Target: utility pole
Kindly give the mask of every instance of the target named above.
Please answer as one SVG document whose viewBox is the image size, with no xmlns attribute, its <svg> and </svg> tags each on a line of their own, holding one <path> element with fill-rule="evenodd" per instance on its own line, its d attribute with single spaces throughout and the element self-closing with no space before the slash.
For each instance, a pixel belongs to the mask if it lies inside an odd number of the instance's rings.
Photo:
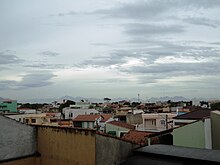
<svg viewBox="0 0 220 165">
<path fill-rule="evenodd" d="M 168 115 L 166 114 L 165 118 L 166 130 L 168 129 Z"/>
<path fill-rule="evenodd" d="M 138 92 L 138 101 L 140 104 L 140 94 Z"/>
</svg>

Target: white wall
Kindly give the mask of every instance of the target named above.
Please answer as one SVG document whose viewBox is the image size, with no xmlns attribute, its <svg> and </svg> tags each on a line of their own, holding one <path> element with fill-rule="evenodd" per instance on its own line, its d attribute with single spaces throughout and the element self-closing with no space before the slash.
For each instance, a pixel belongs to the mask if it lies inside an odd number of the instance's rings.
<svg viewBox="0 0 220 165">
<path fill-rule="evenodd" d="M 65 114 L 65 119 L 73 119 L 79 115 L 88 115 L 92 113 L 94 114 L 98 114 L 99 112 L 97 110 L 93 109 L 72 109 L 69 107 L 63 109 L 63 113 Z M 72 112 L 72 117 L 70 117 L 70 115 Z"/>
<path fill-rule="evenodd" d="M 212 142 L 211 127 L 211 122 L 210 117 L 209 119 L 205 119 L 204 125 L 205 133 L 205 148 L 208 149 L 212 149 Z"/>
</svg>

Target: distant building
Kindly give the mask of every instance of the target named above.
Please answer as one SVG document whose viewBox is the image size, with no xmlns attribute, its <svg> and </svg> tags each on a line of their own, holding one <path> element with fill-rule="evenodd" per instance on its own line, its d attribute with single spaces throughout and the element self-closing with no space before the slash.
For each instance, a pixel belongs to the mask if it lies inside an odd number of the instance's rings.
<svg viewBox="0 0 220 165">
<path fill-rule="evenodd" d="M 1 102 L 0 105 L 0 113 L 16 113 L 17 111 L 17 101 L 15 100 L 3 100 L 2 104 Z"/>
<path fill-rule="evenodd" d="M 100 122 L 99 126 L 100 124 L 100 126 L 99 130 L 105 132 L 106 132 L 106 123 L 107 123 L 114 120 L 113 117 L 113 115 L 111 114 L 101 114 L 103 118 L 102 119 Z"/>
<path fill-rule="evenodd" d="M 73 125 L 74 127 L 83 128 L 95 129 L 99 129 L 101 120 L 105 118 L 101 115 L 78 115 L 77 117 L 72 120 L 73 121 Z"/>
<path fill-rule="evenodd" d="M 127 133 L 131 130 L 135 130 L 135 126 L 130 124 L 124 123 L 126 122 L 116 121 L 112 121 L 107 123 L 106 124 L 106 133 L 109 134 L 114 135 L 118 137 L 122 137 L 123 135 L 123 134 Z"/>
<path fill-rule="evenodd" d="M 151 113 L 149 114 L 142 114 L 143 124 L 141 125 L 139 125 L 138 130 L 142 130 L 144 131 L 151 130 L 160 131 L 172 128 L 173 127 L 172 123 L 173 117 L 174 117 L 178 114 L 174 113 Z"/>
<path fill-rule="evenodd" d="M 98 114 L 100 113 L 96 110 L 95 109 L 83 108 L 76 106 L 70 106 L 72 107 L 67 107 L 63 109 L 64 117 L 64 119 L 73 119 L 77 117 L 79 115 L 87 115 L 94 114 Z"/>
<path fill-rule="evenodd" d="M 37 113 L 36 109 L 28 108 L 18 108 L 18 112 L 22 114 L 36 114 Z"/>
<path fill-rule="evenodd" d="M 8 115 L 4 115 L 7 117 L 23 123 L 29 124 L 44 125 L 58 125 L 58 121 L 57 123 L 51 122 L 51 119 L 55 119 L 60 118 L 60 113 L 42 113 L 38 114 L 22 114 Z"/>
</svg>

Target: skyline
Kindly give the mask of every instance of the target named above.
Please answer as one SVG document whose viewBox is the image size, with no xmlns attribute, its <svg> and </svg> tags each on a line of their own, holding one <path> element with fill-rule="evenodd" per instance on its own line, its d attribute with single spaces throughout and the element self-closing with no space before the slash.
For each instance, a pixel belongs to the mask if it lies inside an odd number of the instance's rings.
<svg viewBox="0 0 220 165">
<path fill-rule="evenodd" d="M 58 98 L 65 95 L 101 98 L 107 97 L 114 98 L 120 97 L 135 98 L 138 93 L 144 98 L 167 96 L 183 96 L 189 98 L 197 97 L 212 98 L 220 98 L 219 90 L 220 74 L 220 17 L 220 0 L 205 0 L 201 1 L 193 0 L 145 0 L 113 0 L 105 2 L 100 0 L 82 1 L 67 0 L 63 1 L 55 0 L 40 1 L 26 0 L 1 0 L 0 5 L 0 12 L 1 24 L 0 33 L 1 37 L 0 42 L 0 97 L 22 100 L 32 98 Z"/>
</svg>

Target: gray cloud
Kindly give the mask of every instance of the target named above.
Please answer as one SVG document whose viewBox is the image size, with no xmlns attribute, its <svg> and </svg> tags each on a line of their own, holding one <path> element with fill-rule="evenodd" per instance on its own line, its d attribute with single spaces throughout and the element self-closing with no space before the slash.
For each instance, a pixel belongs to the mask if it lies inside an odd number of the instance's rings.
<svg viewBox="0 0 220 165">
<path fill-rule="evenodd" d="M 7 69 L 9 68 L 0 66 L 0 71 L 2 71 Z"/>
<path fill-rule="evenodd" d="M 43 72 L 36 72 L 28 74 L 23 76 L 21 81 L 0 81 L 0 89 L 4 90 L 11 89 L 25 89 L 39 87 L 47 86 L 52 84 L 53 83 L 49 80 L 56 76 L 50 72 L 46 72 L 47 71 Z"/>
<path fill-rule="evenodd" d="M 6 52 L 0 52 L 0 65 L 3 64 L 11 64 L 25 62 L 23 61 L 25 60 L 21 59 L 15 55 L 10 53 L 9 51 L 4 51 Z"/>
<path fill-rule="evenodd" d="M 68 11 L 70 12 L 61 13 L 55 14 L 57 15 L 51 15 L 54 16 L 60 16 L 58 17 L 70 16 L 80 14 L 74 11 Z"/>
<path fill-rule="evenodd" d="M 104 84 L 108 83 L 110 84 L 113 83 L 125 83 L 129 81 L 129 79 L 115 78 L 107 78 L 109 79 L 99 80 L 89 81 L 89 83 L 101 84 L 106 83 Z"/>
<path fill-rule="evenodd" d="M 13 89 L 16 83 L 16 81 L 3 80 L 1 81 L 0 82 L 0 90 L 2 90 Z"/>
<path fill-rule="evenodd" d="M 51 79 L 52 78 L 56 76 L 50 72 L 35 72 L 37 73 L 32 73 L 24 76 L 21 82 L 18 83 L 18 86 L 30 88 L 33 87 L 39 87 L 46 86 L 52 84 Z"/>
<path fill-rule="evenodd" d="M 206 18 L 193 17 L 189 17 L 184 19 L 183 20 L 183 21 L 191 24 L 197 25 L 206 26 L 210 27 L 215 28 L 219 27 L 220 23 L 219 21 L 215 20 L 208 19 Z"/>
<path fill-rule="evenodd" d="M 63 64 L 44 64 L 46 63 L 42 64 L 43 63 L 39 64 L 28 64 L 23 66 L 26 67 L 31 68 L 46 69 L 61 69 L 65 67 L 65 65 Z"/>
<path fill-rule="evenodd" d="M 220 42 L 213 42 L 209 44 L 218 45 L 220 46 Z"/>
<path fill-rule="evenodd" d="M 200 9 L 202 8 L 207 9 L 212 8 L 219 7 L 220 3 L 220 1 L 218 0 L 211 0 L 213 1 L 207 0 L 200 0 L 202 1 L 194 0 L 165 0 L 167 1 L 161 0 L 150 0 L 146 1 L 140 0 L 139 1 L 131 3 L 121 3 L 120 7 L 111 8 L 113 9 L 101 10 L 95 11 L 94 13 L 98 14 L 102 14 L 105 16 L 117 18 L 142 19 L 148 18 L 151 19 L 161 15 L 171 10 L 173 10 L 177 11 L 181 9 L 183 10 L 187 10 L 192 11 L 192 9 Z"/>
<path fill-rule="evenodd" d="M 53 57 L 60 55 L 59 53 L 51 51 L 44 51 L 39 54 L 46 56 Z"/>
<path fill-rule="evenodd" d="M 199 46 L 192 46 L 191 42 L 187 44 L 189 45 L 179 43 L 179 44 L 166 41 L 155 41 L 150 41 L 153 47 L 138 49 L 140 48 L 130 49 L 125 51 L 121 50 L 115 51 L 115 52 L 103 57 L 103 56 L 96 57 L 87 61 L 83 63 L 84 67 L 95 67 L 99 68 L 104 67 L 110 68 L 111 65 L 115 65 L 117 67 L 112 68 L 125 73 L 137 76 L 140 84 L 149 84 L 156 83 L 158 79 L 163 79 L 175 76 L 200 76 L 219 75 L 220 67 L 220 58 L 218 58 L 220 53 L 219 47 Z M 154 63 L 158 58 L 162 58 L 167 56 L 170 56 L 178 58 L 184 57 L 185 58 L 193 58 L 194 60 L 207 59 L 211 59 L 206 61 L 195 63 L 197 62 L 189 62 L 185 61 L 176 63 Z M 139 66 L 138 65 L 134 66 L 125 67 L 124 65 L 129 57 L 136 59 L 140 59 L 143 63 Z M 103 81 L 103 83 L 108 83 L 108 79 L 107 81 Z M 145 45 L 148 45 L 147 41 Z M 213 58 L 214 60 L 210 60 Z"/>
<path fill-rule="evenodd" d="M 119 50 L 113 53 L 111 53 L 107 56 L 99 56 L 93 57 L 93 59 L 86 60 L 78 65 L 78 66 L 82 66 L 87 67 L 87 66 L 100 67 L 108 67 L 112 65 L 122 64 L 126 62 L 126 58 L 129 57 L 134 57 L 134 58 L 138 56 L 139 57 L 142 55 L 138 55 L 134 53 L 127 51 Z"/>
<path fill-rule="evenodd" d="M 147 35 L 152 35 L 159 34 L 157 35 L 166 34 L 177 33 L 181 33 L 185 31 L 183 27 L 184 26 L 176 25 L 166 25 L 152 24 L 148 24 L 134 23 L 132 24 L 127 24 L 124 26 L 126 30 L 125 31 L 126 33 L 134 35 L 142 35 L 140 36 Z"/>
</svg>

